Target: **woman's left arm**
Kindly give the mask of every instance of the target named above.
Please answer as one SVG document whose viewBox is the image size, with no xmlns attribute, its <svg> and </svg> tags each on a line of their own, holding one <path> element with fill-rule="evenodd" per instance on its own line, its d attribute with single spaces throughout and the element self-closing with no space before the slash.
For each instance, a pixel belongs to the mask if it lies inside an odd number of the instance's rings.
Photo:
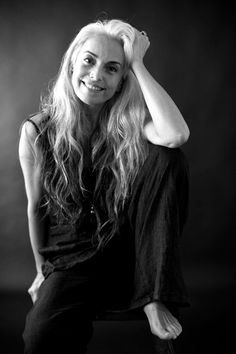
<svg viewBox="0 0 236 354">
<path fill-rule="evenodd" d="M 134 51 L 132 66 L 132 70 L 138 81 L 144 97 L 146 104 L 151 116 L 152 120 L 145 125 L 144 130 L 147 139 L 154 144 L 166 146 L 171 148 L 175 148 L 185 143 L 188 139 L 190 133 L 187 125 L 177 106 L 168 94 L 161 86 L 151 75 L 146 68 L 143 62 L 143 58 L 150 44 L 148 37 L 136 30 L 136 37 L 133 49 Z"/>
</svg>

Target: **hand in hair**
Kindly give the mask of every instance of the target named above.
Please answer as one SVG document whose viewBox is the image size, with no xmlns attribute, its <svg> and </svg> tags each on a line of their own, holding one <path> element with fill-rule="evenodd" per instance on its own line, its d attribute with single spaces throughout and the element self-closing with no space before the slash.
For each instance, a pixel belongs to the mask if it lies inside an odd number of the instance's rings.
<svg viewBox="0 0 236 354">
<path fill-rule="evenodd" d="M 143 62 L 143 59 L 150 45 L 150 42 L 147 35 L 137 30 L 135 30 L 136 35 L 133 47 L 133 63 L 136 62 Z"/>
</svg>

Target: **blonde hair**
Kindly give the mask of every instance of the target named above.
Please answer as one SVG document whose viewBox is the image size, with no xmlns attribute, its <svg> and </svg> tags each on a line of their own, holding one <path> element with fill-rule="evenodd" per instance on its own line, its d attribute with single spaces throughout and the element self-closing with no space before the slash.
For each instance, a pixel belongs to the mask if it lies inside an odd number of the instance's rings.
<svg viewBox="0 0 236 354">
<path fill-rule="evenodd" d="M 84 147 L 86 142 L 87 130 L 85 115 L 82 102 L 76 96 L 71 83 L 71 72 L 79 52 L 86 40 L 97 34 L 103 34 L 109 37 L 117 39 L 121 44 L 124 50 L 125 64 L 123 83 L 120 91 L 104 104 L 99 116 L 99 133 L 92 135 L 92 154 L 93 168 L 96 173 L 96 183 L 94 193 L 94 198 L 107 211 L 105 220 L 100 214 L 100 210 L 95 206 L 95 211 L 98 223 L 96 237 L 100 245 L 105 245 L 118 229 L 119 223 L 119 211 L 123 208 L 129 195 L 136 176 L 146 157 L 146 146 L 143 134 L 143 127 L 145 116 L 145 106 L 142 93 L 137 80 L 131 69 L 131 65 L 133 57 L 133 44 L 135 40 L 135 29 L 129 24 L 120 20 L 114 20 L 98 21 L 83 27 L 71 43 L 63 58 L 60 70 L 48 97 L 42 103 L 42 111 L 50 118 L 43 124 L 40 141 L 45 155 L 42 177 L 45 191 L 45 199 L 49 210 L 53 207 L 60 220 L 63 216 L 75 223 L 83 206 L 83 198 L 86 193 L 82 176 L 86 152 Z M 72 211 L 68 198 L 73 199 L 75 206 Z"/>
</svg>

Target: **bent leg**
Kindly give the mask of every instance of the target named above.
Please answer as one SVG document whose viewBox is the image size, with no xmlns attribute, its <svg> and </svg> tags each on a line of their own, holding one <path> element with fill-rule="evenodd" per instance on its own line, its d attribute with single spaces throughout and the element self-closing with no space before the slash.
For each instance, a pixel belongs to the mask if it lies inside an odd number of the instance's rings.
<svg viewBox="0 0 236 354">
<path fill-rule="evenodd" d="M 23 335 L 25 343 L 25 354 L 47 354 L 55 353 L 59 354 L 70 353 L 82 354 L 86 352 L 87 345 L 93 333 L 92 321 L 93 313 L 89 299 L 91 296 L 91 290 L 88 278 L 79 276 L 71 271 L 61 271 L 53 273 L 46 278 L 39 291 L 39 297 L 35 304 L 27 316 L 25 328 Z"/>
<path fill-rule="evenodd" d="M 187 216 L 188 200 L 188 167 L 184 156 L 180 149 L 171 149 L 151 145 L 148 157 L 135 182 L 131 202 L 129 206 L 129 214 L 130 222 L 135 238 L 135 259 L 134 294 L 131 303 L 131 308 L 143 307 L 148 319 L 152 333 L 161 339 L 155 342 L 157 353 L 169 353 L 172 345 L 170 341 L 160 341 L 174 339 L 181 333 L 182 328 L 176 316 L 178 307 L 187 305 L 188 299 L 182 275 L 179 256 L 179 242 Z"/>
<path fill-rule="evenodd" d="M 129 207 L 128 214 L 135 241 L 135 265 L 134 296 L 132 302 L 133 307 L 141 306 L 153 301 L 160 301 L 169 305 L 185 306 L 188 302 L 188 298 L 182 275 L 179 254 L 179 243 L 187 215 L 188 203 L 188 168 L 186 160 L 181 150 L 152 145 L 150 143 L 150 151 L 145 163 L 141 169 L 137 177 L 133 188 L 131 201 Z"/>
<path fill-rule="evenodd" d="M 111 298 L 110 308 L 115 310 L 124 309 L 139 309 L 153 301 L 161 301 L 167 305 L 173 314 L 177 306 L 183 306 L 189 303 L 181 271 L 179 256 L 179 241 L 187 215 L 188 199 L 188 169 L 186 160 L 180 149 L 171 149 L 149 144 L 149 154 L 138 174 L 133 185 L 131 196 L 120 219 L 120 231 L 107 245 L 102 256 L 104 265 L 102 274 L 106 275 L 103 288 L 107 290 L 102 298 L 106 300 L 106 305 Z"/>
</svg>

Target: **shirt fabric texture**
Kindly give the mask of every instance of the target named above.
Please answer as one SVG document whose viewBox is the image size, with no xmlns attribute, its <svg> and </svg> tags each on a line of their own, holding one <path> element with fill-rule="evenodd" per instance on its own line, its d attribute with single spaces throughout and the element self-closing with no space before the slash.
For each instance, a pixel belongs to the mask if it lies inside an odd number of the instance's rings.
<svg viewBox="0 0 236 354">
<path fill-rule="evenodd" d="M 188 166 L 183 152 L 179 149 L 170 149 L 162 146 L 158 146 L 148 143 L 148 155 L 134 182 L 131 195 L 120 217 L 119 224 L 119 231 L 109 242 L 103 250 L 98 250 L 97 245 L 92 243 L 92 238 L 95 228 L 93 191 L 90 190 L 78 223 L 70 223 L 58 224 L 56 220 L 51 214 L 48 218 L 48 230 L 44 247 L 39 250 L 45 259 L 42 269 L 46 278 L 53 272 L 66 270 L 88 261 L 94 258 L 98 259 L 99 268 L 102 275 L 101 284 L 106 290 L 107 298 L 104 298 L 104 308 L 112 310 L 127 310 L 139 308 L 149 302 L 157 300 L 180 307 L 188 305 L 188 297 L 182 274 L 179 256 L 179 247 L 180 239 L 187 216 L 188 202 Z M 86 178 L 87 189 L 93 188 L 94 182 L 91 169 L 87 169 Z M 103 186 L 104 194 L 107 186 Z M 36 124 L 38 133 L 39 129 Z"/>
</svg>

